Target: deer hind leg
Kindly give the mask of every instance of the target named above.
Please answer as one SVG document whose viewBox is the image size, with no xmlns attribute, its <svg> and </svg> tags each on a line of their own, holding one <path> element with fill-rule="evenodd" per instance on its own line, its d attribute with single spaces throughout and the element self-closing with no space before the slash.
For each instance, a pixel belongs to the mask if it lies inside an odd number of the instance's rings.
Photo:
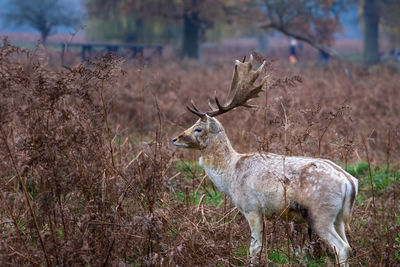
<svg viewBox="0 0 400 267">
<path fill-rule="evenodd" d="M 345 267 L 349 266 L 349 265 L 346 261 L 349 255 L 349 253 L 351 249 L 347 242 L 344 241 L 338 233 L 335 228 L 335 226 L 333 222 L 324 225 L 320 224 L 321 225 L 315 225 L 315 227 L 314 228 L 319 237 L 329 244 L 337 255 L 340 263 L 340 266 Z"/>
<path fill-rule="evenodd" d="M 342 239 L 348 246 L 349 244 L 346 236 L 345 229 L 345 224 L 342 213 L 343 212 L 339 213 L 334 223 L 335 229 L 336 231 Z"/>
<path fill-rule="evenodd" d="M 246 214 L 245 215 L 245 216 L 249 224 L 251 232 L 251 233 L 250 256 L 252 265 L 253 264 L 257 264 L 258 262 L 259 254 L 261 250 L 262 246 L 262 236 L 263 228 L 262 213 L 260 212 L 251 212 Z"/>
</svg>

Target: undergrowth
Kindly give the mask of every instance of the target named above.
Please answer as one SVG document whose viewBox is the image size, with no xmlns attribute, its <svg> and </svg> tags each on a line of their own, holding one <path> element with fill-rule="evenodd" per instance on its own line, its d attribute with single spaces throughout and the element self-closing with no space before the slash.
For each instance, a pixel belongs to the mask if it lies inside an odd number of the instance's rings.
<svg viewBox="0 0 400 267">
<path fill-rule="evenodd" d="M 218 191 L 195 160 L 196 153 L 171 148 L 170 137 L 194 120 L 183 107 L 192 97 L 202 104 L 214 90 L 222 91 L 229 86 L 232 65 L 217 63 L 204 66 L 188 62 L 186 71 L 178 63 L 170 62 L 148 66 L 135 62 L 131 65 L 110 55 L 68 67 L 51 66 L 43 49 L 27 50 L 5 44 L 0 49 L 0 263 L 6 266 L 247 266 L 250 235 L 247 222 L 226 196 Z M 244 152 L 257 150 L 292 155 L 319 156 L 342 162 L 348 171 L 360 180 L 360 190 L 353 216 L 350 242 L 354 253 L 350 261 L 355 265 L 398 266 L 400 242 L 399 168 L 400 128 L 398 104 L 392 99 L 398 99 L 398 75 L 383 68 L 370 71 L 354 67 L 351 80 L 339 69 L 312 69 L 299 70 L 303 82 L 293 87 L 290 79 L 278 78 L 264 97 L 257 100 L 260 108 L 252 111 L 245 110 L 235 111 L 221 119 L 235 147 Z M 299 266 L 333 265 L 332 251 L 314 235 L 309 241 L 305 225 L 292 225 L 289 234 L 285 231 L 286 223 L 273 219 L 266 222 L 265 229 L 266 244 L 261 260 L 272 265 Z M 298 71 L 284 66 L 270 71 L 290 73 Z M 290 248 L 285 247 L 289 238 Z"/>
</svg>

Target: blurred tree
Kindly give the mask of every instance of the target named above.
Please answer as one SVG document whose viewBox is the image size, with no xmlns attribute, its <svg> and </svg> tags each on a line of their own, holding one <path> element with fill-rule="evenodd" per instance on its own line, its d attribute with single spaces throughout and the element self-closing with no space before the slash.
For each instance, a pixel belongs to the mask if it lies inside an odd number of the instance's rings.
<svg viewBox="0 0 400 267">
<path fill-rule="evenodd" d="M 162 16 L 168 19 L 176 20 L 182 22 L 182 57 L 195 58 L 199 58 L 199 49 L 200 41 L 204 38 L 206 31 L 214 27 L 215 24 L 219 22 L 224 22 L 230 24 L 239 17 L 242 17 L 247 14 L 252 5 L 253 0 L 172 0 L 166 1 L 160 0 L 161 4 Z"/>
<path fill-rule="evenodd" d="M 158 37 L 166 32 L 167 37 L 172 35 L 176 40 L 175 30 L 177 25 L 181 25 L 182 51 L 182 57 L 198 58 L 199 54 L 199 45 L 207 30 L 213 27 L 216 22 L 223 21 L 231 22 L 233 17 L 242 14 L 239 10 L 252 1 L 248 0 L 114 0 L 110 1 L 102 0 L 88 0 L 87 5 L 89 11 L 89 15 L 93 18 L 121 20 L 121 16 L 135 22 L 127 25 L 131 25 L 126 32 L 127 37 L 134 36 L 135 38 L 126 38 L 123 41 L 131 40 L 137 42 L 143 40 L 146 33 L 156 37 L 154 29 L 151 33 L 145 31 L 146 26 L 153 24 L 158 25 Z M 153 30 L 147 27 L 147 31 Z"/>
<path fill-rule="evenodd" d="M 282 33 L 288 36 L 305 42 L 317 49 L 323 51 L 331 56 L 337 56 L 337 53 L 330 46 L 333 39 L 333 34 L 340 30 L 339 18 L 339 14 L 345 7 L 343 0 L 261 0 L 262 5 L 261 11 L 264 16 L 265 22 L 261 24 L 261 28 L 268 30 L 272 29 Z"/>
<path fill-rule="evenodd" d="M 6 21 L 10 24 L 13 24 L 19 26 L 29 26 L 39 31 L 41 35 L 41 40 L 44 45 L 48 36 L 54 33 L 55 29 L 60 26 L 73 27 L 78 26 L 82 18 L 82 14 L 74 3 L 74 1 L 56 0 L 8 0 L 7 5 L 8 9 L 4 12 Z"/>
<path fill-rule="evenodd" d="M 122 15 L 107 18 L 93 17 L 90 18 L 85 32 L 87 37 L 91 40 L 102 41 L 107 40 L 131 43 L 144 43 L 148 44 L 157 43 L 169 43 L 178 38 L 180 33 L 178 25 L 171 23 L 166 23 L 159 18 L 155 18 L 151 20 L 147 18 L 143 19 L 137 19 L 133 16 L 125 15 L 121 14 Z"/>
<path fill-rule="evenodd" d="M 190 58 L 198 58 L 199 48 L 199 40 L 201 28 L 205 26 L 210 22 L 206 18 L 202 18 L 201 7 L 199 3 L 201 0 L 187 0 L 183 2 L 184 4 L 182 16 L 183 20 L 183 31 L 182 54 L 183 58 L 186 56 Z"/>
<path fill-rule="evenodd" d="M 88 28 L 89 36 L 93 39 L 98 39 L 117 40 L 125 42 L 152 42 L 152 36 L 156 35 L 154 28 L 159 27 L 160 23 L 156 21 L 158 18 L 151 18 L 150 14 L 154 8 L 155 1 L 149 0 L 88 0 L 86 3 L 90 20 Z M 160 39 L 159 36 L 154 36 Z"/>
<path fill-rule="evenodd" d="M 392 50 L 392 52 L 396 52 L 400 51 L 400 0 L 382 0 L 379 4 L 379 8 L 381 16 L 380 23 L 380 28 L 382 32 L 387 39 Z"/>
<path fill-rule="evenodd" d="M 364 45 L 363 54 L 364 62 L 368 64 L 373 64 L 379 62 L 379 36 L 378 32 L 379 18 L 380 17 L 377 2 L 376 0 L 364 0 L 362 5 L 363 5 L 363 26 L 364 34 L 363 32 Z"/>
<path fill-rule="evenodd" d="M 380 33 L 382 32 L 388 40 L 393 49 L 398 48 L 400 40 L 400 0 L 360 0 L 361 13 L 362 21 L 364 49 L 363 50 L 363 59 L 366 64 L 374 64 L 379 62 L 379 45 Z"/>
</svg>

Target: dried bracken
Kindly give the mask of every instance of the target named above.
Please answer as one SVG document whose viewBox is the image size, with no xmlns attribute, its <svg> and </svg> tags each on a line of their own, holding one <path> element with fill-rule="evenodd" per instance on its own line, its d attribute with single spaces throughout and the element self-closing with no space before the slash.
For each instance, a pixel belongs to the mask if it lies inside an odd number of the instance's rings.
<svg viewBox="0 0 400 267">
<path fill-rule="evenodd" d="M 194 163 L 177 161 L 182 158 L 196 159 L 191 152 L 174 151 L 169 143 L 172 135 L 180 130 L 179 125 L 189 124 L 193 117 L 181 108 L 192 99 L 204 104 L 215 91 L 222 100 L 231 75 L 231 64 L 215 63 L 206 66 L 190 62 L 184 68 L 174 61 L 151 62 L 148 66 L 138 62 L 126 63 L 117 58 L 110 56 L 68 67 L 59 67 L 43 47 L 30 51 L 4 44 L 0 50 L 0 261 L 3 266 L 140 266 L 212 266 L 219 265 L 242 266 L 247 264 L 246 257 L 250 236 L 246 221 L 223 195 L 219 194 Z M 365 157 L 367 148 L 371 166 L 386 165 L 390 174 L 398 171 L 400 145 L 399 74 L 384 67 L 368 70 L 352 67 L 352 81 L 337 67 L 298 69 L 276 62 L 273 69 L 276 84 L 254 102 L 259 108 L 240 111 L 241 120 L 232 120 L 230 116 L 222 115 L 221 119 L 235 148 L 242 152 L 257 150 L 290 155 L 318 156 L 349 164 Z M 352 224 L 353 233 L 349 241 L 354 253 L 350 263 L 394 266 L 398 265 L 399 202 L 400 182 L 395 180 L 383 189 L 376 188 L 374 204 L 368 181 L 361 186 Z M 290 227 L 279 221 L 265 223 L 265 244 L 271 261 L 277 262 L 275 256 L 290 257 L 286 265 L 305 266 L 320 259 L 328 264 L 335 260 L 326 258 L 326 247 L 313 234 L 311 242 L 307 238 L 307 229 L 302 225 Z M 361 143 L 360 134 L 365 137 L 365 146 Z M 291 240 L 288 254 L 286 240 Z M 294 77 L 303 77 L 286 80 L 285 76 Z"/>
</svg>

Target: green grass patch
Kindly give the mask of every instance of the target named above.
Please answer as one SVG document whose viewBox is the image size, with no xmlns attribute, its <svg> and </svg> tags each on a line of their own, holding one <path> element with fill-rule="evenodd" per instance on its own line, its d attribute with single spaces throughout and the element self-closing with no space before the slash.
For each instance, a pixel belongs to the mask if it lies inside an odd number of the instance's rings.
<svg viewBox="0 0 400 267">
<path fill-rule="evenodd" d="M 188 201 L 194 205 L 198 205 L 199 204 L 202 197 L 204 195 L 202 202 L 203 203 L 210 206 L 215 206 L 219 204 L 224 198 L 224 194 L 218 190 L 214 191 L 209 186 L 207 191 L 205 191 L 202 186 L 197 192 L 193 192 L 193 190 L 188 191 L 188 197 L 185 192 L 180 191 L 176 190 L 176 196 L 179 201 L 184 202 Z M 189 197 L 189 199 L 186 198 Z"/>
<path fill-rule="evenodd" d="M 176 190 L 176 196 L 179 201 L 184 202 L 188 202 L 194 205 L 199 205 L 200 201 L 201 201 L 207 205 L 211 205 L 215 206 L 219 204 L 224 198 L 224 194 L 216 189 L 214 185 L 204 180 L 202 186 L 197 185 L 193 190 L 193 188 L 186 192 L 180 190 Z M 204 172 L 201 166 L 197 162 L 185 161 L 179 161 L 176 166 L 177 171 L 181 172 L 184 178 L 190 181 L 194 179 L 202 179 Z"/>
<path fill-rule="evenodd" d="M 181 172 L 183 176 L 187 179 L 192 179 L 197 176 L 199 176 L 203 173 L 203 169 L 202 168 L 197 162 L 187 161 L 179 161 L 176 167 L 177 171 Z"/>
<path fill-rule="evenodd" d="M 289 258 L 285 253 L 278 251 L 280 250 L 275 249 L 271 251 L 268 251 L 268 259 L 273 262 L 279 264 L 287 264 L 289 262 Z"/>
<path fill-rule="evenodd" d="M 324 255 L 321 255 L 321 258 L 306 257 L 302 258 L 301 262 L 306 266 L 310 267 L 314 267 L 325 266 L 325 260 Z M 333 263 L 334 261 L 334 259 L 330 259 L 332 260 Z"/>
<path fill-rule="evenodd" d="M 246 244 L 244 244 L 239 246 L 233 250 L 233 255 L 237 258 L 246 260 L 248 253 L 248 245 Z"/>
<path fill-rule="evenodd" d="M 385 166 L 381 166 L 375 167 L 371 166 L 371 175 L 375 191 L 379 193 L 383 190 L 390 188 L 390 185 L 394 183 L 399 180 L 400 176 L 400 170 L 394 170 L 390 167 Z M 348 165 L 345 169 L 350 174 L 359 179 L 359 186 L 360 190 L 365 189 L 369 189 L 371 186 L 369 174 L 369 170 L 368 163 L 362 160 L 361 162 L 353 164 Z"/>
</svg>

